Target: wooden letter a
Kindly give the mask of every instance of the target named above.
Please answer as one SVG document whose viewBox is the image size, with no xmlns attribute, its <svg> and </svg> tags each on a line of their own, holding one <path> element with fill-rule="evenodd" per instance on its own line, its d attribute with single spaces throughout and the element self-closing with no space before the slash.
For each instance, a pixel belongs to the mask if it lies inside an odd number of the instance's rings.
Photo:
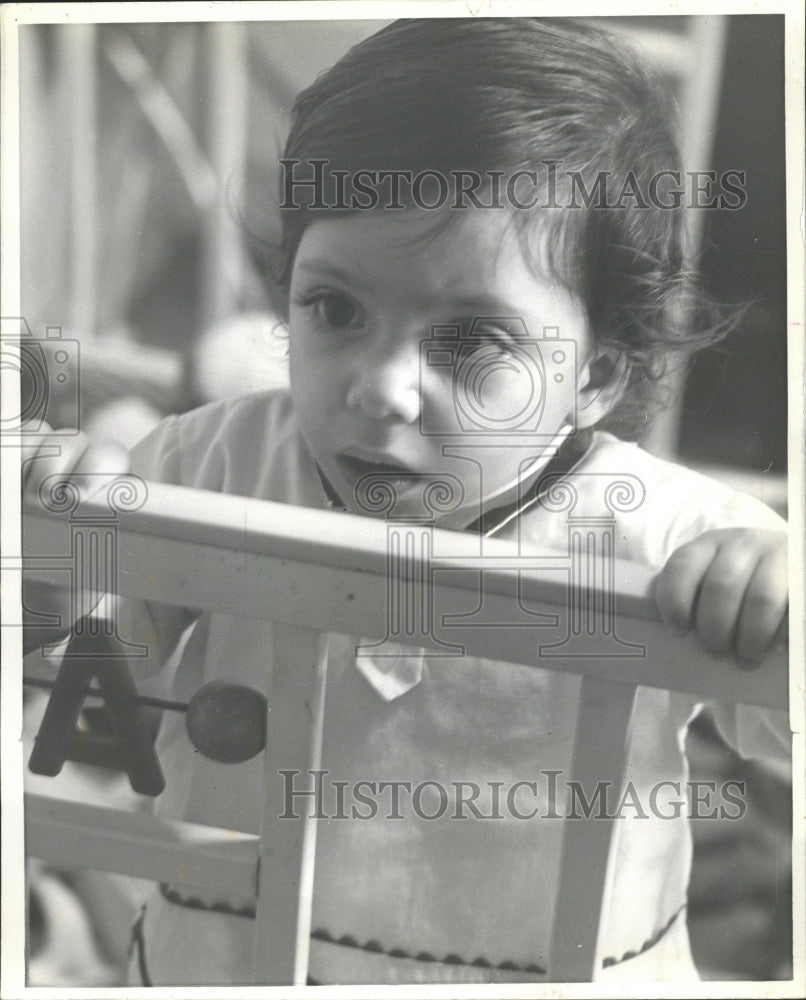
<svg viewBox="0 0 806 1000">
<path fill-rule="evenodd" d="M 117 651 L 114 640 L 109 635 L 74 635 L 61 666 L 42 721 L 28 765 L 31 772 L 51 776 L 58 774 L 66 760 L 115 768 L 126 771 L 133 789 L 139 793 L 157 797 L 163 790 L 165 782 L 144 712 L 136 699 L 137 691 L 125 658 Z M 97 678 L 99 691 L 110 719 L 112 734 L 109 738 L 77 729 L 77 722 L 93 678 Z"/>
</svg>

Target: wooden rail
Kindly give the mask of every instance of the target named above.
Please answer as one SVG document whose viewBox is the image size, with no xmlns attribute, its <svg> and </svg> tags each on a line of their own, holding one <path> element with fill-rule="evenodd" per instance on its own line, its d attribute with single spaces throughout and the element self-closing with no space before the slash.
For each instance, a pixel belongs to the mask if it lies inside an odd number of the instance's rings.
<svg viewBox="0 0 806 1000">
<path fill-rule="evenodd" d="M 259 836 L 164 819 L 143 813 L 100 807 L 42 795 L 27 795 L 25 801 L 26 849 L 30 855 L 65 866 L 86 867 L 167 882 L 181 882 L 191 887 L 212 890 L 236 896 L 253 897 L 257 896 Z"/>
<path fill-rule="evenodd" d="M 382 639 L 386 621 L 387 529 L 383 521 L 159 484 L 148 484 L 148 501 L 141 509 L 119 514 L 118 590 L 123 595 L 310 628 L 314 607 L 317 629 Z M 463 645 L 467 654 L 544 667 L 566 672 L 780 709 L 788 706 L 788 658 L 784 650 L 771 653 L 759 670 L 742 671 L 732 659 L 708 655 L 695 637 L 674 635 L 660 621 L 651 593 L 654 571 L 640 564 L 616 561 L 616 621 L 620 639 L 647 647 L 647 656 L 616 658 L 541 656 L 539 647 L 551 641 L 540 629 L 481 627 L 452 619 L 448 628 L 435 627 L 434 645 L 440 639 Z M 478 538 L 460 532 L 433 531 L 433 596 L 436 612 L 465 610 L 479 587 L 478 569 L 484 568 L 484 599 L 490 621 L 506 622 L 517 599 L 537 614 L 564 615 L 569 597 L 566 553 L 521 554 L 515 543 L 487 538 L 481 557 Z M 50 556 L 70 556 L 70 528 L 66 516 L 34 512 L 26 514 L 26 556 L 32 557 L 28 576 L 64 586 L 64 568 L 52 568 Z M 82 521 L 110 515 L 105 500 L 98 498 L 81 504 Z"/>
<path fill-rule="evenodd" d="M 26 569 L 40 580 L 63 584 L 74 532 L 94 523 L 116 524 L 117 565 L 113 590 L 133 597 L 275 622 L 275 674 L 269 700 L 272 713 L 266 760 L 281 756 L 301 772 L 319 767 L 327 655 L 319 635 L 332 631 L 383 640 L 389 630 L 390 528 L 387 522 L 151 483 L 143 507 L 112 516 L 104 496 L 81 502 L 79 517 L 31 512 L 26 519 Z M 421 646 L 448 641 L 467 653 L 582 675 L 580 710 L 572 771 L 585 785 L 622 782 L 636 689 L 639 684 L 780 709 L 788 705 L 787 662 L 783 652 L 772 654 L 757 671 L 741 671 L 733 662 L 706 655 L 694 638 L 675 636 L 659 622 L 651 594 L 653 572 L 636 564 L 616 562 L 615 625 L 627 655 L 565 655 L 556 641 L 570 618 L 568 553 L 519 553 L 516 544 L 459 533 L 412 526 L 412 532 L 428 533 L 430 549 L 412 555 L 406 567 L 408 580 L 429 581 L 434 633 L 417 637 Z M 183 883 L 257 898 L 255 984 L 305 984 L 314 878 L 315 821 L 278 822 L 279 776 L 267 766 L 263 828 L 260 838 L 29 795 L 26 803 L 28 853 L 59 863 L 92 866 L 158 880 Z M 613 821 L 566 823 L 558 900 L 547 973 L 548 981 L 588 981 L 592 978 Z M 483 571 L 485 620 L 505 623 L 515 607 L 545 614 L 558 628 L 480 626 L 462 615 L 479 603 L 479 571 Z M 592 604 L 603 608 L 606 594 L 597 593 Z"/>
</svg>

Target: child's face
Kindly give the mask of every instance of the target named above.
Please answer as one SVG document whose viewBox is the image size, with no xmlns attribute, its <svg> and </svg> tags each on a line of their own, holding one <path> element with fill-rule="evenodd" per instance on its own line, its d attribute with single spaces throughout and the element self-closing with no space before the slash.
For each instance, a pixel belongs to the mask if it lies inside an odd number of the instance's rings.
<svg viewBox="0 0 806 1000">
<path fill-rule="evenodd" d="M 592 347 L 584 310 L 567 291 L 538 276 L 523 255 L 521 243 L 503 211 L 468 210 L 450 225 L 437 229 L 433 211 L 407 210 L 397 213 L 354 215 L 312 223 L 303 233 L 292 272 L 289 313 L 291 389 L 302 432 L 318 464 L 348 508 L 357 514 L 368 510 L 356 497 L 356 486 L 363 476 L 377 471 L 398 497 L 395 515 L 423 515 L 423 479 L 448 474 L 458 478 L 466 493 L 462 506 L 469 524 L 484 498 L 508 488 L 524 465 L 545 453 L 550 440 L 576 422 L 577 386 Z M 465 331 L 478 316 L 486 319 L 460 350 L 442 342 L 436 354 L 426 350 L 434 325 L 459 325 Z M 519 327 L 493 317 L 521 318 L 530 340 L 515 340 Z M 526 368 L 542 343 L 543 377 Z M 554 347 L 544 341 L 544 327 L 558 327 L 560 342 Z"/>
</svg>

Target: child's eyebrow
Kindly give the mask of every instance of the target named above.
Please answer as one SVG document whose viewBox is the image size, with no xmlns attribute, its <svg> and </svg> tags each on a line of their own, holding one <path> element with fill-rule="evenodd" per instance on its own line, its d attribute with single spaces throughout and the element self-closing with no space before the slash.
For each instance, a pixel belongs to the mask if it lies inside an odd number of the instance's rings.
<svg viewBox="0 0 806 1000">
<path fill-rule="evenodd" d="M 467 313 L 479 318 L 497 318 L 501 317 L 512 318 L 519 316 L 524 310 L 516 308 L 509 302 L 493 295 L 479 295 L 475 294 L 465 295 L 459 294 L 450 298 L 450 305 L 453 310 L 457 310 L 463 313 Z"/>
<path fill-rule="evenodd" d="M 493 294 L 482 294 L 458 291 L 454 294 L 447 290 L 443 293 L 429 293 L 434 300 L 439 300 L 455 318 L 516 318 L 522 317 L 523 307 L 518 308 L 512 303 Z M 329 258 L 312 257 L 298 262 L 296 266 L 299 270 L 318 277 L 326 277 L 346 285 L 365 291 L 373 288 L 371 283 L 333 263 Z M 424 298 L 429 294 L 424 291 Z"/>
<path fill-rule="evenodd" d="M 323 258 L 311 258 L 303 261 L 298 261 L 296 267 L 300 270 L 321 276 L 325 276 L 343 283 L 358 287 L 368 287 L 360 278 L 333 264 L 330 260 Z"/>
</svg>

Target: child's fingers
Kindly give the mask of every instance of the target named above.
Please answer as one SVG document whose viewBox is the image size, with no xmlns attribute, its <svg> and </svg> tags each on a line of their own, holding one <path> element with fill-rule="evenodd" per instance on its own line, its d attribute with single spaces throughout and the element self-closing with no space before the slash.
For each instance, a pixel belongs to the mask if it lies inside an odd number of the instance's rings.
<svg viewBox="0 0 806 1000">
<path fill-rule="evenodd" d="M 696 630 L 705 648 L 714 653 L 727 655 L 733 648 L 739 620 L 749 583 L 753 577 L 759 562 L 759 552 L 756 546 L 731 536 L 731 541 L 719 547 L 702 580 L 697 597 L 695 614 Z"/>
<path fill-rule="evenodd" d="M 757 664 L 773 643 L 784 635 L 788 608 L 788 582 L 786 545 L 782 544 L 777 548 L 767 553 L 761 558 L 749 583 L 743 601 L 737 631 L 735 647 L 738 657 L 749 664 Z"/>
<path fill-rule="evenodd" d="M 671 555 L 664 568 L 656 579 L 653 589 L 653 595 L 664 623 L 679 632 L 687 632 L 693 624 L 695 604 L 701 580 L 716 555 L 718 547 L 712 535 L 704 534 L 694 541 L 682 546 Z"/>
</svg>

